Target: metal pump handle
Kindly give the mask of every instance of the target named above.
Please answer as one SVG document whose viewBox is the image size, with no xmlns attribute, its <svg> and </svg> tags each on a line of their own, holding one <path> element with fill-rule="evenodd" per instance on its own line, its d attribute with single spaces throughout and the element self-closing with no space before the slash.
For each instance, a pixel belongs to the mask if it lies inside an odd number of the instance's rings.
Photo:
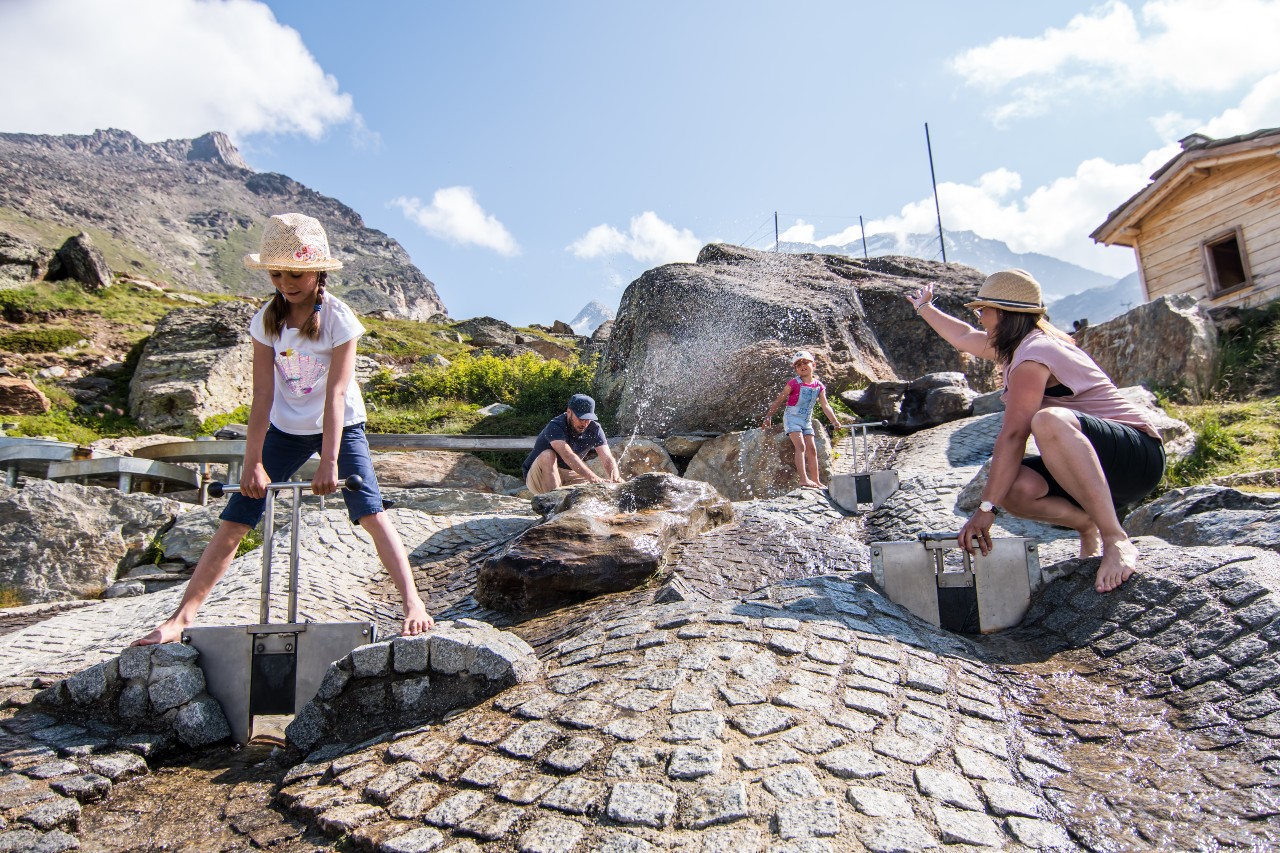
<svg viewBox="0 0 1280 853">
<path fill-rule="evenodd" d="M 311 488 L 311 483 L 299 481 L 268 484 L 266 491 L 263 528 L 263 562 L 260 599 L 260 622 L 264 625 L 270 622 L 269 600 L 271 581 L 271 564 L 273 555 L 274 521 L 274 499 L 277 492 L 287 490 L 293 491 L 291 536 L 288 623 L 297 623 L 297 605 L 299 538 L 301 523 L 301 491 Z M 216 499 L 226 493 L 240 493 L 240 486 L 214 482 L 209 485 L 208 493 Z M 357 491 L 363 484 L 363 478 L 354 474 L 345 479 L 343 486 L 347 491 Z"/>
</svg>

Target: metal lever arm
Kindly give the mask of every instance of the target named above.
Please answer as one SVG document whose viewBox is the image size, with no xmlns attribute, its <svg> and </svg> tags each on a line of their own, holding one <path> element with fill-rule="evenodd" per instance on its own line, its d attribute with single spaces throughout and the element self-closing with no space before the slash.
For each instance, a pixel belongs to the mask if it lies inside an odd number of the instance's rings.
<svg viewBox="0 0 1280 853">
<path fill-rule="evenodd" d="M 227 493 L 240 493 L 240 486 L 227 484 L 215 481 L 208 485 L 208 494 L 215 498 L 221 497 Z M 267 491 L 275 491 L 301 489 L 310 489 L 312 485 L 308 482 L 292 481 L 293 482 L 272 483 L 267 486 Z M 353 474 L 344 480 L 343 488 L 349 491 L 358 491 L 363 484 L 363 479 L 359 475 Z"/>
<path fill-rule="evenodd" d="M 295 623 L 297 619 L 299 537 L 301 524 L 301 492 L 312 487 L 310 483 L 299 481 L 279 483 L 271 483 L 267 487 L 263 529 L 263 564 L 260 597 L 260 621 L 263 625 L 270 623 L 270 611 L 269 602 L 271 582 L 271 567 L 274 545 L 274 499 L 277 492 L 285 490 L 293 491 L 290 562 L 290 577 L 288 607 L 288 623 Z M 240 493 L 240 486 L 214 482 L 209 485 L 209 494 L 216 498 L 231 492 Z M 344 488 L 350 491 L 357 491 L 363 484 L 361 476 L 352 474 L 344 482 Z"/>
</svg>

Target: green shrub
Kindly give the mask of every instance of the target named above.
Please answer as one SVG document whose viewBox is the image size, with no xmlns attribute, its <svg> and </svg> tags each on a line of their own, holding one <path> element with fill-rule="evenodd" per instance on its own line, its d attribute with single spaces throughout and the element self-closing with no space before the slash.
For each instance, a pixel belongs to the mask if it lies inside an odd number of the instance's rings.
<svg viewBox="0 0 1280 853">
<path fill-rule="evenodd" d="M 1225 466 L 1239 459 L 1244 453 L 1244 448 L 1223 426 L 1217 414 L 1207 414 L 1196 431 L 1195 449 L 1190 455 L 1170 465 L 1166 475 L 1171 487 L 1182 487 L 1203 483 Z"/>
<path fill-rule="evenodd" d="M 203 436 L 211 436 L 219 430 L 231 423 L 247 424 L 251 407 L 248 403 L 229 413 L 213 416 L 203 421 L 197 434 Z"/>
<path fill-rule="evenodd" d="M 40 353 L 55 352 L 72 345 L 83 339 L 84 335 L 76 329 L 62 328 L 38 328 L 34 329 L 22 329 L 0 336 L 0 349 L 18 353 Z"/>
<path fill-rule="evenodd" d="M 379 409 L 387 409 L 441 405 L 447 400 L 481 407 L 496 402 L 512 406 L 514 411 L 503 418 L 485 419 L 485 426 L 505 427 L 515 425 L 514 416 L 527 416 L 542 427 L 547 419 L 564 410 L 568 399 L 573 393 L 590 392 L 594 373 L 594 364 L 571 361 L 544 360 L 533 354 L 527 353 L 513 358 L 502 358 L 490 355 L 461 357 L 446 368 L 423 367 L 397 380 L 385 371 L 374 375 L 366 389 L 366 400 Z"/>
<path fill-rule="evenodd" d="M 1280 302 L 1273 302 L 1269 307 L 1241 312 L 1237 325 L 1219 334 L 1220 351 L 1215 385 L 1221 397 L 1226 399 L 1243 400 L 1264 395 L 1280 394 Z"/>
</svg>

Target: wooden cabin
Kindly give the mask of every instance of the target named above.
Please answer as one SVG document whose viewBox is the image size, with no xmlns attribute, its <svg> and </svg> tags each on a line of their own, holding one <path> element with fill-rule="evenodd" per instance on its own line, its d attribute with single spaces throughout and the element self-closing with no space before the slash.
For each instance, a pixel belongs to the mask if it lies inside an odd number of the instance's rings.
<svg viewBox="0 0 1280 853">
<path fill-rule="evenodd" d="M 1152 175 L 1152 182 L 1113 212 L 1091 236 L 1096 243 L 1133 247 L 1146 300 L 1185 292 L 1199 298 L 1208 309 L 1231 306 L 1256 307 L 1280 298 L 1280 127 L 1219 140 L 1196 133 L 1181 140 L 1182 151 Z"/>
</svg>

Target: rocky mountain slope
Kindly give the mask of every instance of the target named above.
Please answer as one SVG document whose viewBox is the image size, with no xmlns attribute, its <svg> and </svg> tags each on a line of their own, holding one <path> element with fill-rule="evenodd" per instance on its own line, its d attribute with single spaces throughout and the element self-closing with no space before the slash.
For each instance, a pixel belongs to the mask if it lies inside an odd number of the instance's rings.
<svg viewBox="0 0 1280 853">
<path fill-rule="evenodd" d="M 277 212 L 298 211 L 317 217 L 326 226 L 333 250 L 346 266 L 330 278 L 332 289 L 361 312 L 421 320 L 447 312 L 432 283 L 413 265 L 404 249 L 388 235 L 366 227 L 358 213 L 335 199 L 324 196 L 282 174 L 253 172 L 224 134 L 214 132 L 193 140 L 171 140 L 150 145 L 122 130 L 101 130 L 87 136 L 45 136 L 0 133 L 0 231 L 54 249 L 70 234 L 84 229 L 123 272 L 170 282 L 180 289 L 212 293 L 261 294 L 261 274 L 244 269 L 241 256 L 258 248 L 264 219 Z"/>
</svg>

